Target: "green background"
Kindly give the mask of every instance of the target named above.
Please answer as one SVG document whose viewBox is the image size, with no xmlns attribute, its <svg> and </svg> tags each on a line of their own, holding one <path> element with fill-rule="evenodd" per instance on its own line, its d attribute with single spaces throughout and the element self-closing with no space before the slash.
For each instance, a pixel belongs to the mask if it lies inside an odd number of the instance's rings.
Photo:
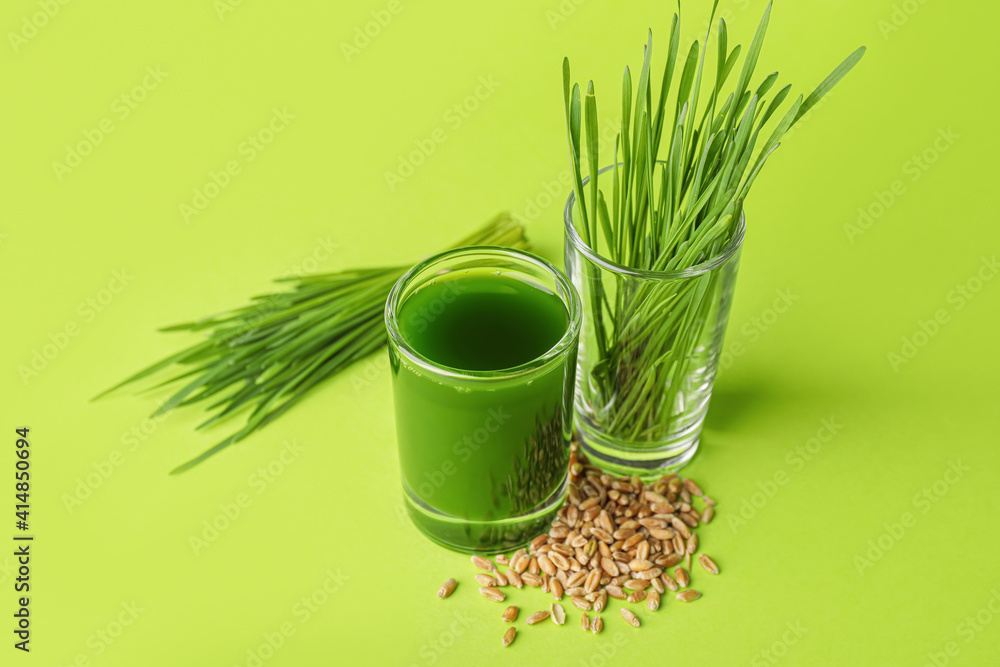
<svg viewBox="0 0 1000 667">
<path fill-rule="evenodd" d="M 782 2 L 776 5 L 760 67 L 806 91 L 860 43 L 870 48 L 862 63 L 782 145 L 747 203 L 749 229 L 723 366 L 700 451 L 688 471 L 719 503 L 717 519 L 699 534 L 723 576 L 693 575 L 704 598 L 686 606 L 671 600 L 634 631 L 612 612 L 600 637 L 581 634 L 575 609 L 568 627 L 523 627 L 515 645 L 501 653 L 501 607 L 476 595 L 468 558 L 441 550 L 417 534 L 401 514 L 389 377 L 382 354 L 329 383 L 268 429 L 182 477 L 165 474 L 229 432 L 194 433 L 197 409 L 144 422 L 163 396 L 88 398 L 188 339 L 153 333 L 156 327 L 236 306 L 287 272 L 416 261 L 506 208 L 523 217 L 541 255 L 559 261 L 566 164 L 559 63 L 568 54 L 579 78 L 593 77 L 605 110 L 615 105 L 622 65 L 638 66 L 647 26 L 655 30 L 661 55 L 672 3 L 598 0 L 487 3 L 399 1 L 385 26 L 355 53 L 343 49 L 391 3 L 129 2 L 9 0 L 0 11 L 0 74 L 3 80 L 0 257 L 3 285 L 3 468 L 13 469 L 14 427 L 30 426 L 33 457 L 33 650 L 29 656 L 12 649 L 13 547 L 0 551 L 3 665 L 247 665 L 272 633 L 291 631 L 265 665 L 376 664 L 630 664 L 666 659 L 705 664 L 994 664 L 1000 651 L 1000 594 L 996 328 L 1000 285 L 990 264 L 1000 243 L 996 215 L 995 6 L 970 0 Z M 723 1 L 732 42 L 747 44 L 764 6 L 762 0 Z M 182 212 L 231 160 L 238 171 L 195 216 Z M 435 149 L 400 183 L 385 176 L 436 137 Z M 707 2 L 686 2 L 684 36 L 694 37 L 708 16 Z M 53 165 L 89 135 L 98 144 L 69 171 Z M 13 531 L 13 490 L 4 481 L 2 498 L 4 545 Z M 244 503 L 215 538 L 192 547 L 206 527 Z M 538 591 L 514 594 L 524 614 L 548 603 Z M 244 142 L 273 122 L 279 130 L 259 150 Z M 448 576 L 463 582 L 449 601 L 433 595 Z"/>
</svg>

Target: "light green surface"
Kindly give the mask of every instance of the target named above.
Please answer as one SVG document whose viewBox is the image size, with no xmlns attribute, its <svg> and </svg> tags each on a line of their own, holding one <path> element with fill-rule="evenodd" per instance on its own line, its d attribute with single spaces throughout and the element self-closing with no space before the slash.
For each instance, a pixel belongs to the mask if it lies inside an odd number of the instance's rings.
<svg viewBox="0 0 1000 667">
<path fill-rule="evenodd" d="M 807 90 L 860 43 L 870 47 L 865 60 L 778 152 L 748 203 L 748 234 L 727 345 L 732 355 L 719 381 L 702 448 L 689 471 L 720 503 L 717 521 L 701 532 L 703 546 L 725 571 L 717 578 L 694 574 L 705 597 L 687 607 L 670 600 L 637 631 L 610 615 L 602 637 L 583 636 L 577 625 L 526 628 L 502 654 L 500 606 L 476 596 L 467 558 L 442 551 L 402 520 L 388 371 L 381 355 L 328 385 L 264 432 L 180 478 L 165 474 L 227 433 L 194 434 L 196 410 L 145 423 L 158 398 L 117 397 L 90 405 L 87 398 L 185 341 L 152 332 L 156 327 L 238 305 L 283 272 L 417 260 L 508 207 L 528 219 L 537 250 L 557 262 L 561 256 L 561 205 L 568 188 L 560 92 L 561 56 L 608 94 L 617 89 L 622 64 L 638 65 L 647 26 L 665 36 L 671 3 L 562 2 L 237 3 L 220 17 L 212 0 L 148 3 L 70 1 L 15 50 L 9 39 L 0 60 L 4 93 L 0 257 L 4 285 L 3 466 L 13 468 L 14 427 L 30 425 L 34 459 L 33 651 L 28 657 L 11 648 L 12 556 L 0 556 L 0 606 L 6 619 L 0 665 L 247 665 L 269 633 L 292 631 L 266 665 L 389 664 L 610 664 L 648 664 L 652 655 L 697 664 L 770 664 L 763 652 L 777 649 L 784 664 L 921 664 L 995 665 L 1000 649 L 997 470 L 997 316 L 1000 282 L 985 266 L 1000 244 L 996 215 L 995 6 L 967 0 L 778 3 L 760 66 Z M 765 3 L 760 0 L 723 1 L 733 41 L 747 43 Z M 179 209 L 232 160 L 240 173 L 189 223 Z M 103 123 L 114 130 L 61 181 L 51 165 Z M 340 45 L 390 4 L 399 11 L 349 62 Z M 19 32 L 44 2 L 10 0 L 0 12 L 2 30 Z M 385 175 L 430 138 L 437 146 L 411 175 L 390 187 Z M 238 500 L 245 505 L 216 538 L 196 548 L 189 541 Z M 897 182 L 895 200 L 852 240 L 859 207 L 874 207 Z M 130 110 L 119 98 L 144 82 L 147 66 L 164 74 Z M 64 501 L 91 472 L 111 471 L 77 506 Z M 895 370 L 887 356 L 915 336 L 926 344 Z M 3 482 L 3 541 L 13 533 L 13 491 Z M 262 151 L 243 142 L 272 123 L 280 130 Z M 687 36 L 701 25 L 707 2 L 688 2 Z M 452 575 L 463 581 L 453 598 L 442 603 L 433 592 Z M 940 310 L 947 321 L 926 341 L 916 332 Z M 546 603 L 539 592 L 513 596 L 527 612 Z M 21 378 L 36 351 L 49 354 L 34 377 Z M 119 615 L 130 624 L 108 645 L 100 633 L 116 632 Z M 937 161 L 922 171 L 912 159 L 925 151 Z"/>
</svg>

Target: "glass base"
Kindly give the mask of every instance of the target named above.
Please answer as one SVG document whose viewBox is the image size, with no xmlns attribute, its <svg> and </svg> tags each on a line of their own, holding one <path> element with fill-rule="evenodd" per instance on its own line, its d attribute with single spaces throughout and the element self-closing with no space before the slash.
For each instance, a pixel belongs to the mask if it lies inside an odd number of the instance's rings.
<svg viewBox="0 0 1000 667">
<path fill-rule="evenodd" d="M 700 420 L 684 431 L 675 434 L 671 439 L 658 442 L 635 442 L 616 439 L 599 430 L 585 418 L 578 415 L 577 422 L 580 444 L 590 463 L 613 475 L 637 475 L 646 480 L 654 479 L 682 468 L 693 458 L 698 448 L 702 424 Z"/>
<path fill-rule="evenodd" d="M 470 554 L 494 554 L 512 551 L 526 545 L 538 535 L 549 531 L 551 523 L 566 498 L 568 475 L 556 491 L 546 500 L 527 514 L 493 521 L 487 520 L 474 520 L 445 514 L 425 504 L 409 487 L 404 480 L 404 502 L 409 516 L 414 525 L 431 540 L 447 549 Z"/>
</svg>

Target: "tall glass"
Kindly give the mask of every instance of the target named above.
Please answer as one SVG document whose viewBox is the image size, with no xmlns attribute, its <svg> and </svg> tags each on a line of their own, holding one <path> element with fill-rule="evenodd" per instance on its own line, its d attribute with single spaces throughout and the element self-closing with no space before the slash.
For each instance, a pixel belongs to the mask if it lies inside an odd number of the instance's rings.
<svg viewBox="0 0 1000 667">
<path fill-rule="evenodd" d="M 413 523 L 432 540 L 458 551 L 492 553 L 518 547 L 546 529 L 565 497 L 572 423 L 572 403 L 581 314 L 579 297 L 564 275 L 544 260 L 525 252 L 500 247 L 471 247 L 444 252 L 417 265 L 398 281 L 388 299 L 385 312 L 395 401 L 397 437 L 405 503 Z M 405 336 L 404 303 L 418 291 L 441 281 L 453 280 L 460 293 L 462 280 L 470 276 L 501 276 L 515 279 L 557 296 L 566 310 L 566 329 L 557 343 L 541 356 L 504 370 L 467 370 L 445 366 L 421 354 Z M 429 317 L 448 306 L 444 299 L 427 307 Z"/>
<path fill-rule="evenodd" d="M 575 194 L 570 195 L 564 210 L 566 271 L 581 296 L 584 312 L 578 366 L 575 412 L 582 447 L 593 464 L 617 473 L 653 477 L 679 469 L 694 456 L 709 403 L 729 315 L 746 223 L 741 215 L 730 243 L 712 259 L 684 270 L 659 272 L 638 270 L 620 265 L 596 253 L 581 238 L 574 223 Z"/>
</svg>

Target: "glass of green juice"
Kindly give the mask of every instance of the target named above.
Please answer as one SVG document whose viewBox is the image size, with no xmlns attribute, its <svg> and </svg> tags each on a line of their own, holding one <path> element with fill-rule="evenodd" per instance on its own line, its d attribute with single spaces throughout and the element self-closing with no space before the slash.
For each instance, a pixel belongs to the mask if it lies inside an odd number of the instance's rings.
<svg viewBox="0 0 1000 667">
<path fill-rule="evenodd" d="M 566 493 L 577 350 L 582 314 L 578 294 L 563 274 L 543 259 L 521 250 L 479 245 L 448 251 L 421 262 L 399 279 L 388 297 L 385 313 L 392 373 L 400 466 L 406 507 L 415 526 L 438 544 L 464 552 L 493 553 L 517 547 L 546 530 Z"/>
</svg>

